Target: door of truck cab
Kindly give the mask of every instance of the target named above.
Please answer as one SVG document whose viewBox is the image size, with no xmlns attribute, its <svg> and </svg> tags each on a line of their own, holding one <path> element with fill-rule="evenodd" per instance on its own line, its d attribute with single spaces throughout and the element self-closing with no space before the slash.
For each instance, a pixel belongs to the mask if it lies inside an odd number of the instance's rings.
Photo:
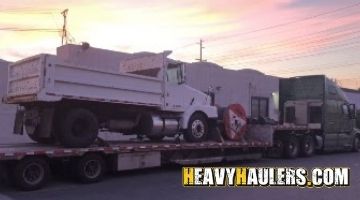
<svg viewBox="0 0 360 200">
<path fill-rule="evenodd" d="M 326 96 L 325 103 L 326 101 L 325 107 L 326 106 L 324 115 L 324 139 L 325 149 L 329 150 L 334 149 L 344 149 L 344 148 L 352 145 L 353 136 L 352 131 L 354 127 L 353 124 L 353 120 L 349 116 L 349 107 L 346 100 L 345 96 L 341 90 L 341 89 L 337 87 L 335 83 L 327 79 L 326 80 Z"/>
<path fill-rule="evenodd" d="M 165 104 L 164 106 L 166 110 L 182 112 L 185 108 L 184 107 L 184 100 L 185 96 L 184 92 L 183 92 L 185 88 L 184 79 L 184 73 L 183 64 L 181 63 L 169 63 L 166 68 L 166 80 L 165 85 L 166 83 L 165 90 Z"/>
</svg>

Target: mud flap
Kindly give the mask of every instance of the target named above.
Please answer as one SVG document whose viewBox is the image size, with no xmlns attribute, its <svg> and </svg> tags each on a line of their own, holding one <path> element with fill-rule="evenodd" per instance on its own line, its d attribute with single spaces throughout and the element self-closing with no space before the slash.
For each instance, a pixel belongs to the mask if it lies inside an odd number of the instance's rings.
<svg viewBox="0 0 360 200">
<path fill-rule="evenodd" d="M 23 110 L 18 109 L 15 116 L 15 120 L 13 129 L 13 133 L 19 135 L 23 135 L 23 131 L 24 119 L 24 115 L 25 111 Z"/>
</svg>

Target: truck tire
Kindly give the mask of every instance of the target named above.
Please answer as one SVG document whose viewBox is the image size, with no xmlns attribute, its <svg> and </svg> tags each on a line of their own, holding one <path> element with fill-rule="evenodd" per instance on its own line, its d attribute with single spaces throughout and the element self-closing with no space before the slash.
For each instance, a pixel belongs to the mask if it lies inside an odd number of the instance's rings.
<svg viewBox="0 0 360 200">
<path fill-rule="evenodd" d="M 98 133 L 98 121 L 95 115 L 91 112 L 85 109 L 74 109 L 66 113 L 61 123 L 60 131 L 58 137 L 62 145 L 66 147 L 85 147 L 89 146 L 94 143 L 97 137 Z"/>
<path fill-rule="evenodd" d="M 196 113 L 191 116 L 191 117 L 188 124 L 188 127 L 184 135 L 185 140 L 188 142 L 201 142 L 206 140 L 208 135 L 208 124 L 206 118 L 203 114 L 199 113 Z"/>
<path fill-rule="evenodd" d="M 313 135 L 306 135 L 302 138 L 300 146 L 300 152 L 301 156 L 308 157 L 312 156 L 314 154 L 315 148 L 315 142 L 313 137 L 311 136 Z"/>
<path fill-rule="evenodd" d="M 360 150 L 360 141 L 359 136 L 355 136 L 354 138 L 352 150 L 354 152 L 359 152 Z"/>
<path fill-rule="evenodd" d="M 21 190 L 30 191 L 36 190 L 41 188 L 46 184 L 48 180 L 50 175 L 50 171 L 49 166 L 47 161 L 41 158 L 32 157 L 30 158 L 26 158 L 22 160 L 19 161 L 15 166 L 12 173 L 15 185 Z"/>
<path fill-rule="evenodd" d="M 288 136 L 290 137 L 285 138 L 284 145 L 284 156 L 291 159 L 296 158 L 299 154 L 299 142 L 297 138 L 298 137 L 292 136 Z"/>
<path fill-rule="evenodd" d="M 92 183 L 101 181 L 105 173 L 105 162 L 102 156 L 97 154 L 88 154 L 81 158 L 76 162 L 76 167 L 75 165 L 76 172 L 75 172 L 79 180 L 83 183 Z"/>
</svg>

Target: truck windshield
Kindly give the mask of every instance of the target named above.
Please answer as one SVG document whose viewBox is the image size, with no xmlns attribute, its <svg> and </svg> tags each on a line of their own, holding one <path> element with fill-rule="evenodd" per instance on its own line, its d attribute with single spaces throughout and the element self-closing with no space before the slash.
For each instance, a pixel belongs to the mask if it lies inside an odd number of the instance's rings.
<svg viewBox="0 0 360 200">
<path fill-rule="evenodd" d="M 182 79 L 181 64 L 169 64 L 167 70 L 167 81 L 169 82 L 178 84 L 181 83 Z"/>
</svg>

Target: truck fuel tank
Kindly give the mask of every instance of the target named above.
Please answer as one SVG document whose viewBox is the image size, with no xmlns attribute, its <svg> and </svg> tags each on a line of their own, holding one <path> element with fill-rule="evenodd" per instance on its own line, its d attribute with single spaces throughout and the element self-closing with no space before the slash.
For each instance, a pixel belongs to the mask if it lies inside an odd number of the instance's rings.
<svg viewBox="0 0 360 200">
<path fill-rule="evenodd" d="M 168 136 L 172 136 L 178 133 L 179 127 L 179 122 L 177 119 L 165 118 L 160 117 L 162 116 L 156 115 L 144 115 L 141 120 L 140 124 L 142 131 L 143 134 L 152 136 L 157 135 Z"/>
</svg>

